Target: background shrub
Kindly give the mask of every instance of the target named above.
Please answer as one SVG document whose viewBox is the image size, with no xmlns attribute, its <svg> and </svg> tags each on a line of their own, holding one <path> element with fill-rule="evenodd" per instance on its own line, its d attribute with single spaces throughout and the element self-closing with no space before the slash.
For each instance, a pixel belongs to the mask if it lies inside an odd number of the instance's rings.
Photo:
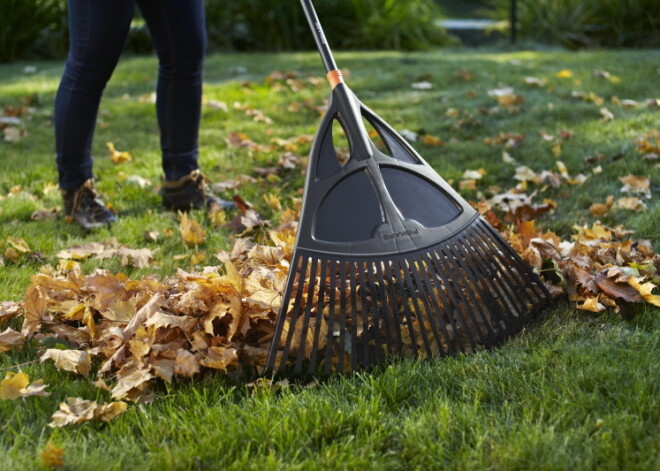
<svg viewBox="0 0 660 471">
<path fill-rule="evenodd" d="M 446 32 L 434 22 L 441 15 L 434 0 L 317 0 L 314 4 L 330 42 L 335 48 L 388 49 L 426 49 L 433 46 L 445 45 L 452 42 Z M 313 47 L 313 42 L 302 10 L 298 1 L 290 0 L 243 0 L 239 2 L 231 2 L 224 0 L 207 0 L 207 22 L 210 43 L 216 47 L 243 50 L 275 51 L 308 49 Z"/>
<path fill-rule="evenodd" d="M 519 33 L 521 38 L 544 43 L 557 44 L 570 48 L 595 47 L 660 47 L 660 1 L 656 0 L 518 0 Z M 509 0 L 491 0 L 497 19 L 508 19 Z"/>
<path fill-rule="evenodd" d="M 66 36 L 65 5 L 65 0 L 0 0 L 0 61 L 4 62 L 26 57 L 40 40 L 41 44 L 37 51 L 54 46 L 58 38 Z"/>
</svg>

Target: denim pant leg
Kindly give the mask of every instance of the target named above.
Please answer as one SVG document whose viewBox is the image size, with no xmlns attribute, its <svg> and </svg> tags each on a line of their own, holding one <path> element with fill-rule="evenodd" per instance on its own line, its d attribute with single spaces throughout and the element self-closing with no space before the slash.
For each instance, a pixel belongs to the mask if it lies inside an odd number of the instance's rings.
<svg viewBox="0 0 660 471">
<path fill-rule="evenodd" d="M 206 40 L 204 0 L 136 0 L 151 33 L 159 60 L 159 66 L 157 92 L 157 114 L 161 137 L 162 165 L 166 180 L 177 180 L 198 168 L 198 134 L 201 114 L 203 62 L 206 48 Z"/>
<path fill-rule="evenodd" d="M 70 48 L 63 76 L 56 95 L 54 117 L 56 156 L 60 188 L 67 190 L 74 190 L 92 176 L 92 166 L 91 147 L 101 95 L 116 65 L 128 32 L 136 0 L 68 0 L 68 16 L 70 33 Z"/>
</svg>

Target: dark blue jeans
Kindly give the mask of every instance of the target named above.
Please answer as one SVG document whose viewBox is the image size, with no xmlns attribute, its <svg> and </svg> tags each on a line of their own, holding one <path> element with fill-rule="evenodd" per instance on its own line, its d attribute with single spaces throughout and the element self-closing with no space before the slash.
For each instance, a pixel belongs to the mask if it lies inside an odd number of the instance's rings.
<svg viewBox="0 0 660 471">
<path fill-rule="evenodd" d="M 56 155 L 60 188 L 67 190 L 73 190 L 93 176 L 91 147 L 101 95 L 116 65 L 126 39 L 136 3 L 140 9 L 150 31 L 159 60 L 156 109 L 160 131 L 163 169 L 167 180 L 175 180 L 198 168 L 198 134 L 201 110 L 202 72 L 206 41 L 204 0 L 68 0 L 70 35 L 70 49 L 64 73 L 58 89 L 55 104 L 55 123 Z"/>
</svg>

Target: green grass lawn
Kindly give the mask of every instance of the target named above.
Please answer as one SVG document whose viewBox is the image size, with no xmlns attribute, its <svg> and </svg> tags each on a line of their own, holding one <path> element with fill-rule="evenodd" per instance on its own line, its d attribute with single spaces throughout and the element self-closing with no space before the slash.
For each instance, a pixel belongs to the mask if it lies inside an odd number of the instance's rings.
<svg viewBox="0 0 660 471">
<path fill-rule="evenodd" d="M 573 304 L 562 300 L 513 340 L 494 351 L 439 360 L 401 363 L 367 374 L 281 388 L 277 391 L 248 389 L 241 381 L 210 373 L 159 387 L 154 403 L 130 406 L 128 412 L 107 424 L 90 423 L 56 430 L 47 426 L 59 403 L 70 395 L 105 402 L 109 396 L 86 380 L 36 362 L 38 342 L 0 355 L 0 376 L 21 366 L 31 379 L 44 378 L 52 396 L 0 402 L 0 469 L 34 469 L 41 466 L 41 451 L 49 439 L 64 450 L 65 469 L 347 469 L 658 469 L 660 465 L 659 311 L 651 306 L 632 306 L 625 316 L 609 311 L 599 314 L 576 310 Z M 634 139 L 660 128 L 660 109 L 647 107 L 645 100 L 658 97 L 660 51 L 605 51 L 572 53 L 557 51 L 499 52 L 445 50 L 427 53 L 340 53 L 337 57 L 340 67 L 350 69 L 349 84 L 362 100 L 398 130 L 422 131 L 446 141 L 441 148 L 416 142 L 415 147 L 443 177 L 458 183 L 465 170 L 483 168 L 487 172 L 475 190 L 461 191 L 467 199 L 477 201 L 489 186 L 514 187 L 515 166 L 502 162 L 502 151 L 537 172 L 564 163 L 570 174 L 588 174 L 585 184 L 540 188 L 538 197 L 556 200 L 558 207 L 538 220 L 536 225 L 567 238 L 573 225 L 593 223 L 590 206 L 621 195 L 619 178 L 631 174 L 648 176 L 657 195 L 660 172 L 656 161 L 642 159 Z M 188 256 L 200 249 L 186 247 L 179 236 L 177 215 L 162 210 L 156 188 L 160 178 L 157 123 L 149 95 L 154 90 L 156 62 L 153 58 L 124 58 L 109 84 L 102 102 L 94 147 L 98 186 L 119 214 L 119 222 L 107 229 L 87 234 L 61 218 L 31 222 L 33 211 L 61 206 L 53 155 L 52 105 L 63 64 L 46 62 L 0 65 L 0 103 L 16 107 L 29 95 L 36 109 L 24 120 L 28 135 L 18 142 L 0 142 L 0 248 L 4 254 L 7 237 L 22 237 L 39 256 L 5 260 L 0 270 L 0 300 L 20 300 L 33 275 L 45 264 L 58 264 L 56 253 L 73 245 L 112 237 L 132 248 L 146 247 L 155 250 L 155 266 L 142 269 L 123 268 L 117 259 L 83 261 L 86 273 L 100 267 L 136 278 L 153 273 L 166 277 L 180 268 L 193 271 Z M 295 71 L 300 79 L 322 76 L 321 62 L 315 53 L 267 55 L 209 55 L 206 68 L 204 99 L 226 102 L 228 111 L 205 105 L 200 139 L 202 168 L 214 182 L 276 164 L 280 154 L 228 146 L 225 139 L 231 131 L 244 133 L 259 144 L 314 132 L 321 118 L 316 110 L 303 104 L 321 105 L 328 94 L 326 86 L 304 82 L 301 89 L 266 79 L 275 71 Z M 599 217 L 604 224 L 623 224 L 660 251 L 660 206 L 655 195 L 640 214 L 620 209 Z M 284 202 L 300 190 L 303 176 L 289 171 L 279 182 L 260 180 L 235 190 L 275 224 L 278 217 L 264 202 L 262 194 L 277 192 Z M 214 229 L 204 213 L 192 212 L 209 234 L 203 249 L 211 265 L 214 252 L 230 247 L 231 232 L 226 228 Z M 525 98 L 516 111 L 498 107 L 487 91 L 508 86 Z M 515 149 L 483 142 L 501 133 L 520 133 L 526 137 Z M 541 133 L 557 136 L 564 130 L 572 133 L 557 157 Z M 132 162 L 113 165 L 104 143 L 132 153 Z M 273 123 L 258 122 L 232 104 L 236 102 L 262 111 Z M 152 183 L 144 189 L 130 184 L 122 175 L 146 177 Z M 157 242 L 144 239 L 145 230 L 172 235 Z M 540 89 L 522 83 L 529 76 L 548 79 Z M 602 105 L 573 95 L 574 90 L 604 98 Z M 637 100 L 638 107 L 624 107 L 611 98 Z M 430 81 L 431 90 L 416 90 L 411 83 Z M 599 109 L 607 108 L 615 118 L 605 122 Z M 555 77 L 564 68 L 573 72 L 570 78 Z M 594 70 L 604 70 L 617 78 L 596 76 Z M 35 65 L 36 73 L 25 73 L 25 65 Z"/>
</svg>

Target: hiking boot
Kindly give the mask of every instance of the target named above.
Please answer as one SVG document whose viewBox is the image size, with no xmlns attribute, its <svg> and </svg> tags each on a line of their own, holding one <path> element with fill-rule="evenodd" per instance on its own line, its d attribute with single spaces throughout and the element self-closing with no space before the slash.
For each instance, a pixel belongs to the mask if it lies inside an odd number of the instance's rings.
<svg viewBox="0 0 660 471">
<path fill-rule="evenodd" d="M 86 182 L 75 190 L 61 190 L 64 203 L 64 209 L 66 216 L 71 218 L 77 222 L 83 229 L 90 230 L 110 224 L 116 221 L 116 216 L 108 209 L 95 188 L 94 183 L 92 179 L 88 179 Z"/>
<path fill-rule="evenodd" d="M 233 209 L 236 207 L 233 202 L 224 200 L 213 194 L 207 183 L 207 180 L 200 170 L 194 170 L 189 174 L 174 181 L 165 181 L 160 192 L 164 207 L 169 210 L 180 211 L 185 211 L 202 208 L 209 209 L 214 205 L 222 209 Z"/>
</svg>

